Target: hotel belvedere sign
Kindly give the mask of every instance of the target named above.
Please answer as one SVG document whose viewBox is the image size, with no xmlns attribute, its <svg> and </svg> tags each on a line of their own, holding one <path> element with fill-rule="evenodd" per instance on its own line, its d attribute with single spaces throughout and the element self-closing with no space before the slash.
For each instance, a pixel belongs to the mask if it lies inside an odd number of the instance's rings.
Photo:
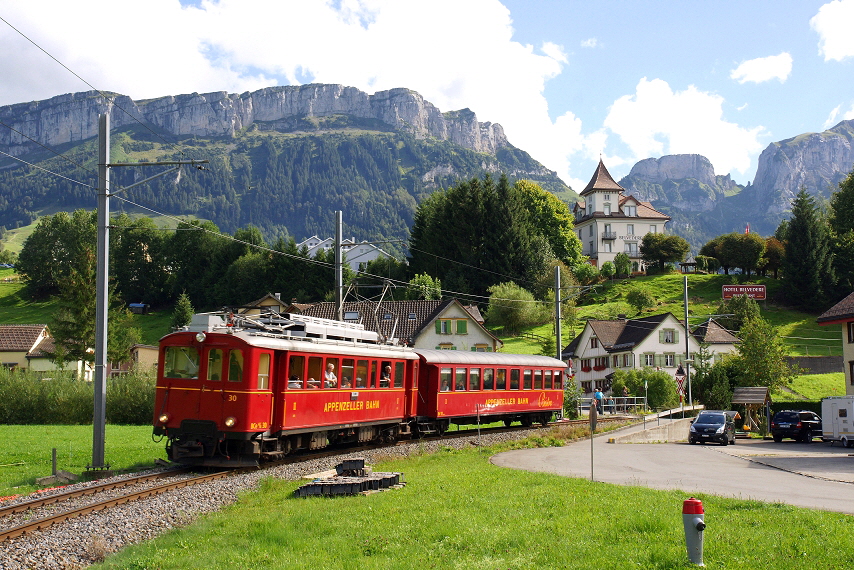
<svg viewBox="0 0 854 570">
<path fill-rule="evenodd" d="M 730 299 L 736 296 L 745 295 L 756 300 L 766 300 L 766 286 L 762 284 L 755 284 L 753 285 L 722 285 L 722 298 L 725 300 Z"/>
</svg>

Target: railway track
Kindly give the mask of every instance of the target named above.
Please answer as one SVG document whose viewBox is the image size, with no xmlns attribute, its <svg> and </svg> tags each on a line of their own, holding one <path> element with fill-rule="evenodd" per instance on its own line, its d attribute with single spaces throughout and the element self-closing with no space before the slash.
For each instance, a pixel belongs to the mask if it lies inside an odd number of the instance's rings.
<svg viewBox="0 0 854 570">
<path fill-rule="evenodd" d="M 133 501 L 146 498 L 173 490 L 228 477 L 240 473 L 344 454 L 350 454 L 403 444 L 411 444 L 412 439 L 391 444 L 370 445 L 354 448 L 328 450 L 318 453 L 290 456 L 274 462 L 265 463 L 259 468 L 245 468 L 214 472 L 180 479 L 139 489 L 134 489 L 120 495 L 38 517 L 21 524 L 0 528 L 0 543 L 37 530 L 42 530 L 61 522 L 91 513 L 104 510 Z M 189 467 L 124 479 L 41 497 L 0 508 L 0 527 L 17 514 L 30 511 L 36 512 L 52 505 L 59 505 L 79 498 L 124 488 L 144 485 L 165 478 L 184 475 L 192 471 Z M 468 429 L 448 432 L 439 437 L 423 439 L 428 440 L 452 439 L 477 436 L 477 429 Z M 518 426 L 485 428 L 481 430 L 481 435 L 486 435 L 532 429 Z M 552 425 L 585 425 L 587 420 L 575 420 L 568 422 L 560 422 Z M 609 418 L 604 422 L 621 421 L 626 418 Z"/>
</svg>

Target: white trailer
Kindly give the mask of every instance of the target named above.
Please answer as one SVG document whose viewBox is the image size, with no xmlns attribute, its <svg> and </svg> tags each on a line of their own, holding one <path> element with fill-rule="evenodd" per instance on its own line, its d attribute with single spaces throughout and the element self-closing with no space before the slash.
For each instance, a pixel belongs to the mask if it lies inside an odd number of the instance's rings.
<svg viewBox="0 0 854 570">
<path fill-rule="evenodd" d="M 854 447 L 854 396 L 848 394 L 847 396 L 827 397 L 822 400 L 822 407 L 823 441 L 839 441 L 846 447 Z"/>
</svg>

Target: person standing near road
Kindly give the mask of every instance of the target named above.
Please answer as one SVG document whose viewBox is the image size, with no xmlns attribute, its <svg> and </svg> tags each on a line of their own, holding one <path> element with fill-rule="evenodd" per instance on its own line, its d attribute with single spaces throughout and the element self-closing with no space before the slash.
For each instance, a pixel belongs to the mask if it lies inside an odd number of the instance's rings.
<svg viewBox="0 0 854 570">
<path fill-rule="evenodd" d="M 623 385 L 623 410 L 624 412 L 628 412 L 629 406 L 628 407 L 628 402 L 629 392 L 627 386 Z"/>
<path fill-rule="evenodd" d="M 594 394 L 594 398 L 596 402 L 597 412 L 601 415 L 603 411 L 603 407 L 602 407 L 604 395 L 601 390 L 597 388 Z"/>
</svg>

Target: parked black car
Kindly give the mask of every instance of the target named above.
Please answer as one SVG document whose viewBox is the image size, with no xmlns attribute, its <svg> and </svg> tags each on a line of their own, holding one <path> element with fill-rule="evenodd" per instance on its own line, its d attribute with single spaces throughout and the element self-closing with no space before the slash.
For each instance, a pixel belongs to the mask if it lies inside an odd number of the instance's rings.
<svg viewBox="0 0 854 570">
<path fill-rule="evenodd" d="M 723 411 L 717 411 L 708 410 L 700 412 L 689 428 L 689 436 L 688 440 L 690 444 L 710 442 L 716 442 L 722 445 L 735 444 L 735 432 L 734 423 L 731 417 Z"/>
<path fill-rule="evenodd" d="M 821 418 L 813 412 L 805 410 L 783 410 L 775 414 L 771 423 L 771 430 L 772 436 L 775 442 L 781 442 L 783 438 L 790 438 L 807 443 L 810 443 L 814 437 L 821 437 L 823 433 L 822 422 Z"/>
</svg>

